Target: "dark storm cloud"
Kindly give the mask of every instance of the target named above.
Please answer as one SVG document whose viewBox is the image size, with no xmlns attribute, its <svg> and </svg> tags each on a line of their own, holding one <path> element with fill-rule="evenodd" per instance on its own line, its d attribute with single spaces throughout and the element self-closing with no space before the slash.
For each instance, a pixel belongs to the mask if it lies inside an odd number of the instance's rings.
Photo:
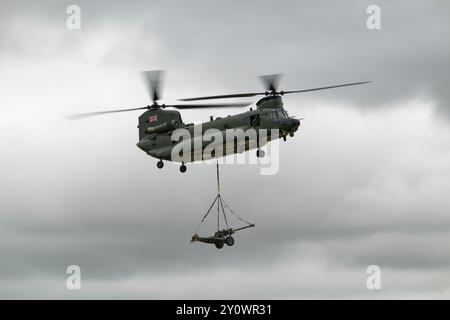
<svg viewBox="0 0 450 320">
<path fill-rule="evenodd" d="M 81 297 L 187 297 L 316 297 L 365 296 L 365 268 L 374 262 L 387 270 L 392 291 L 385 292 L 387 297 L 414 294 L 432 295 L 449 289 L 434 278 L 448 275 L 450 264 L 448 252 L 449 206 L 445 191 L 448 187 L 448 127 L 436 125 L 428 115 L 416 110 L 413 101 L 426 111 L 436 106 L 448 113 L 448 67 L 449 45 L 444 31 L 448 30 L 448 3 L 442 1 L 378 2 L 382 11 L 382 31 L 367 31 L 365 10 L 371 2 L 298 1 L 237 3 L 146 1 L 113 4 L 105 1 L 78 1 L 82 11 L 82 30 L 70 33 L 65 27 L 67 2 L 30 3 L 13 1 L 2 4 L 0 67 L 4 67 L 0 82 L 5 89 L 1 133 L 8 153 L 2 155 L 0 195 L 1 296 L 73 297 L 64 287 L 66 266 L 79 263 L 89 287 Z M 281 171 L 275 176 L 261 177 L 256 166 L 226 166 L 223 170 L 224 197 L 243 217 L 257 224 L 257 228 L 240 233 L 235 248 L 218 252 L 212 247 L 189 244 L 190 236 L 215 195 L 213 166 L 191 166 L 187 175 L 181 177 L 176 166 L 167 164 L 163 172 L 156 170 L 154 162 L 136 149 L 135 114 L 73 124 L 47 119 L 51 116 L 103 107 L 146 103 L 147 96 L 134 75 L 139 69 L 168 69 L 165 92 L 168 97 L 262 90 L 254 75 L 284 71 L 283 90 L 370 79 L 373 85 L 285 98 L 292 114 L 308 114 L 303 134 L 281 146 Z M 356 114 L 338 106 L 385 107 L 383 113 Z M 244 285 L 227 288 L 218 293 L 212 279 L 222 283 L 242 281 Z M 207 119 L 205 113 L 185 112 L 185 121 Z M 403 274 L 416 271 L 418 278 L 409 285 L 400 281 Z M 290 108 L 300 102 L 313 104 L 299 109 Z"/>
<path fill-rule="evenodd" d="M 397 102 L 417 96 L 424 96 L 436 100 L 448 115 L 449 97 L 446 85 L 450 79 L 450 43 L 446 39 L 445 33 L 449 26 L 447 3 L 437 2 L 412 1 L 407 4 L 400 2 L 379 2 L 382 16 L 382 31 L 369 31 L 366 27 L 366 17 L 365 10 L 371 1 L 357 1 L 343 5 L 337 2 L 323 1 L 309 3 L 294 1 L 282 5 L 272 2 L 255 4 L 251 3 L 239 4 L 240 10 L 235 10 L 236 5 L 228 2 L 217 6 L 211 3 L 201 2 L 196 6 L 177 8 L 170 4 L 163 4 L 162 11 L 168 13 L 154 16 L 143 25 L 143 41 L 156 37 L 164 40 L 158 43 L 160 53 L 188 73 L 188 77 L 201 88 L 209 82 L 212 76 L 232 91 L 261 89 L 253 76 L 263 73 L 286 72 L 286 77 L 281 86 L 288 89 L 305 88 L 352 81 L 375 80 L 373 84 L 360 88 L 352 88 L 320 93 L 311 93 L 306 97 L 322 98 L 331 101 L 336 98 L 357 105 L 371 107 Z M 196 88 L 201 93 L 210 93 Z"/>
<path fill-rule="evenodd" d="M 174 66 L 169 82 L 179 86 L 187 85 L 197 93 L 206 94 L 226 91 L 241 91 L 262 89 L 253 76 L 263 73 L 286 72 L 286 78 L 282 83 L 283 89 L 304 88 L 344 82 L 375 80 L 373 84 L 358 88 L 351 88 L 305 95 L 330 101 L 337 99 L 364 107 L 387 104 L 418 96 L 424 96 L 436 101 L 443 112 L 448 115 L 449 105 L 448 93 L 450 44 L 445 33 L 450 27 L 448 18 L 449 4 L 445 1 L 417 1 L 404 2 L 378 1 L 381 11 L 382 30 L 371 31 L 366 28 L 366 9 L 372 1 L 351 1 L 344 4 L 330 1 L 304 2 L 300 1 L 244 3 L 200 1 L 188 2 L 159 1 L 115 4 L 100 1 L 78 2 L 82 10 L 83 26 L 82 32 L 89 33 L 120 27 L 125 33 L 129 31 L 136 42 L 132 48 L 124 38 L 112 44 L 102 60 L 119 66 L 156 67 Z M 41 21 L 63 29 L 65 3 L 49 3 L 47 10 L 40 10 L 34 5 L 20 4 L 9 4 L 16 16 L 38 16 Z M 80 39 L 72 39 L 74 47 Z M 202 88 L 213 87 L 214 92 Z M 159 60 L 151 59 L 156 54 Z"/>
</svg>

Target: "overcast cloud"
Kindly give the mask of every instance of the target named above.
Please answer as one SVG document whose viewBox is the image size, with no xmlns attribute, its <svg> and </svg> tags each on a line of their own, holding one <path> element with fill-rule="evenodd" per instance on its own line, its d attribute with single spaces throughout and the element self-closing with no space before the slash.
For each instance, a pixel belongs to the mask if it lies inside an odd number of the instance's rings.
<svg viewBox="0 0 450 320">
<path fill-rule="evenodd" d="M 22 1 L 2 1 L 0 13 L 0 243 L 0 298 L 439 298 L 450 298 L 450 133 L 449 56 L 450 4 L 437 1 L 281 1 L 226 1 L 134 1 L 112 4 L 108 1 L 41 1 L 37 4 Z M 262 90 L 257 74 L 285 73 L 280 86 L 286 90 L 368 80 L 375 80 L 368 85 L 284 97 L 285 107 L 292 115 L 307 117 L 297 136 L 280 144 L 280 170 L 276 176 L 260 176 L 258 165 L 227 165 L 222 168 L 222 194 L 232 208 L 257 226 L 236 235 L 236 246 L 219 251 L 210 246 L 190 243 L 189 239 L 215 194 L 215 168 L 208 165 L 189 165 L 187 174 L 179 174 L 178 165 L 167 163 L 163 170 L 156 169 L 156 161 L 137 148 L 137 112 L 68 122 L 60 117 L 70 113 L 143 106 L 150 102 L 138 75 L 139 70 L 167 69 L 164 90 L 165 101 L 191 96 Z M 71 291 L 66 288 L 66 268 L 74 263 L 82 269 L 82 291 Z M 366 288 L 366 268 L 374 263 L 382 269 L 382 291 L 371 291 Z M 366 7 L 372 3 L 381 6 L 382 30 L 371 31 L 366 28 Z M 82 30 L 68 31 L 66 7 L 74 2 L 82 8 Z M 209 115 L 224 116 L 236 110 L 183 111 L 184 122 L 208 120 Z M 214 225 L 205 225 L 202 233 L 209 233 Z"/>
</svg>

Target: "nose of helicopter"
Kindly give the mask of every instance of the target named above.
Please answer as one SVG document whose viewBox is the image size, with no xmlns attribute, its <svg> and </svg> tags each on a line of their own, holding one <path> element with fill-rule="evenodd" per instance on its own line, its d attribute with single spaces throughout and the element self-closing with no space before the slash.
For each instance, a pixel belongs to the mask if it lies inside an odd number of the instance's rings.
<svg viewBox="0 0 450 320">
<path fill-rule="evenodd" d="M 300 120 L 293 118 L 289 118 L 291 119 L 286 119 L 288 120 L 285 125 L 285 130 L 292 133 L 298 130 L 298 129 L 300 125 Z"/>
<path fill-rule="evenodd" d="M 293 118 L 290 119 L 290 124 L 293 131 L 296 131 L 300 125 L 300 120 Z"/>
<path fill-rule="evenodd" d="M 298 129 L 300 125 L 300 120 L 294 118 L 290 118 L 288 119 L 284 119 L 281 123 L 281 127 L 283 131 L 292 133 L 298 130 Z"/>
</svg>

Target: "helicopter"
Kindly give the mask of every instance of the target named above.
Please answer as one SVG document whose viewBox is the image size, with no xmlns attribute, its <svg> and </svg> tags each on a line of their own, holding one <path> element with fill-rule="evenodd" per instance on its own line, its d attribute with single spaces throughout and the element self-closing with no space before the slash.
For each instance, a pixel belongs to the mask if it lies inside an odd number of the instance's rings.
<svg viewBox="0 0 450 320">
<path fill-rule="evenodd" d="M 357 82 L 305 89 L 288 91 L 278 90 L 278 85 L 281 74 L 264 75 L 260 77 L 265 87 L 265 91 L 199 97 L 178 99 L 184 103 L 176 104 L 160 104 L 161 96 L 161 82 L 163 71 L 159 70 L 143 71 L 142 75 L 152 103 L 144 107 L 83 113 L 66 116 L 68 120 L 77 120 L 93 116 L 140 110 L 147 110 L 138 117 L 139 140 L 136 146 L 151 156 L 158 159 L 157 166 L 160 169 L 164 167 L 164 161 L 181 162 L 180 170 L 183 174 L 187 169 L 185 163 L 222 157 L 231 154 L 256 149 L 256 157 L 264 157 L 265 154 L 261 147 L 272 140 L 282 138 L 285 142 L 288 136 L 293 137 L 300 127 L 302 118 L 298 119 L 288 114 L 283 105 L 282 97 L 287 94 L 299 93 L 366 84 L 372 81 Z M 246 139 L 239 149 L 235 139 L 231 146 L 223 142 L 212 152 L 205 154 L 205 150 L 210 143 L 206 139 L 202 139 L 199 147 L 190 149 L 190 154 L 185 154 L 181 157 L 174 157 L 174 149 L 187 141 L 173 141 L 172 134 L 180 128 L 192 134 L 199 131 L 203 136 L 209 130 L 214 129 L 218 130 L 224 135 L 227 130 L 248 129 L 255 129 L 256 135 L 255 141 Z M 242 98 L 248 98 L 256 96 L 264 96 L 256 104 L 256 109 L 250 108 L 249 110 L 222 118 L 216 118 L 210 117 L 209 121 L 199 124 L 187 123 L 183 122 L 179 111 L 166 109 L 176 109 L 180 110 L 210 108 L 244 108 L 252 103 L 213 103 L 203 104 L 190 102 L 217 99 Z M 260 130 L 272 130 L 277 129 L 277 136 L 268 135 L 265 139 L 260 139 Z M 193 141 L 186 142 L 193 145 Z"/>
</svg>

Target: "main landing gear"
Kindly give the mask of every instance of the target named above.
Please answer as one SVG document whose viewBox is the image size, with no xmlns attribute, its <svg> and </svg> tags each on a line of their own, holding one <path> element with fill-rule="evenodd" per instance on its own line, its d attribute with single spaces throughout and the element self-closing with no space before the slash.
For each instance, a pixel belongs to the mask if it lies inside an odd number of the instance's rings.
<svg viewBox="0 0 450 320">
<path fill-rule="evenodd" d="M 263 158 L 265 156 L 265 152 L 263 150 L 259 149 L 256 151 L 256 156 L 259 158 Z"/>
<path fill-rule="evenodd" d="M 162 169 L 164 166 L 164 162 L 160 159 L 157 163 L 157 168 Z M 180 167 L 180 172 L 184 173 L 185 172 L 187 171 L 187 167 L 186 166 L 183 162 L 182 165 Z"/>
</svg>

